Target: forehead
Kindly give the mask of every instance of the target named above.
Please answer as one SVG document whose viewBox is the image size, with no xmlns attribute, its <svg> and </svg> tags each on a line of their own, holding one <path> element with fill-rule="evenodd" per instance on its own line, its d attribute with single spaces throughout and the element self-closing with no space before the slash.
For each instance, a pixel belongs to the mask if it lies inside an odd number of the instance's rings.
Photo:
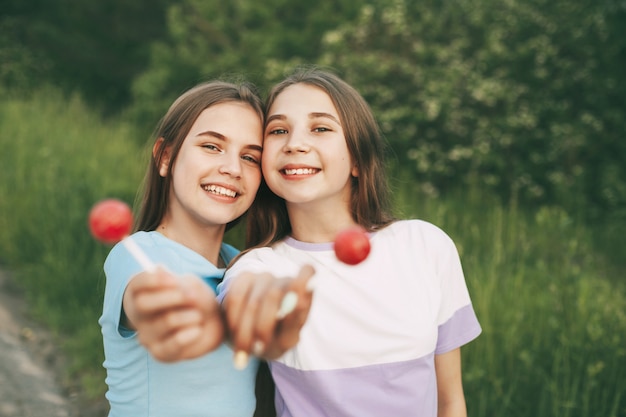
<svg viewBox="0 0 626 417">
<path fill-rule="evenodd" d="M 300 113 L 307 114 L 317 112 L 322 112 L 332 114 L 338 118 L 338 113 L 329 95 L 323 90 L 315 86 L 301 83 L 289 86 L 277 95 L 269 110 L 269 115 L 278 114 L 283 114 L 287 115 Z"/>
<path fill-rule="evenodd" d="M 227 138 L 248 138 L 248 140 L 257 139 L 261 138 L 262 121 L 260 116 L 250 105 L 240 102 L 223 102 L 211 106 L 203 110 L 199 115 L 193 124 L 189 132 L 188 136 L 195 136 L 208 131 L 218 133 Z"/>
<path fill-rule="evenodd" d="M 194 125 L 203 124 L 208 124 L 219 125 L 228 124 L 228 121 L 239 118 L 246 118 L 260 121 L 260 116 L 255 112 L 251 106 L 245 103 L 232 101 L 234 102 L 226 102 L 218 103 L 206 108 L 200 113 L 195 121 Z"/>
</svg>

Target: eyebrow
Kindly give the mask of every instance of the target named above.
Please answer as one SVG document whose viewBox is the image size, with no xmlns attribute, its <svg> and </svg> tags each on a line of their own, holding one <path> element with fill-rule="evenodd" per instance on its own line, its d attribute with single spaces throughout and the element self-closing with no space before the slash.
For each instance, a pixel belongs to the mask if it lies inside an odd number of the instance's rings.
<svg viewBox="0 0 626 417">
<path fill-rule="evenodd" d="M 214 138 L 223 142 L 227 142 L 228 138 L 222 134 L 214 131 L 207 131 L 201 132 L 196 135 L 196 137 L 207 136 L 214 137 Z M 255 144 L 249 144 L 244 146 L 244 148 L 261 151 L 262 153 L 263 147 Z"/>
<path fill-rule="evenodd" d="M 311 112 L 308 117 L 309 119 L 322 118 L 327 118 L 332 120 L 338 124 L 341 125 L 340 121 L 334 116 L 331 114 L 324 112 Z M 274 120 L 283 120 L 283 121 L 287 119 L 285 115 L 280 114 L 276 114 L 268 117 L 266 121 L 266 124 Z"/>
<path fill-rule="evenodd" d="M 279 120 L 283 121 L 286 120 L 286 116 L 280 114 L 277 114 L 269 116 L 265 122 L 266 125 L 270 122 L 274 120 Z"/>
<path fill-rule="evenodd" d="M 331 114 L 323 112 L 314 112 L 309 114 L 309 119 L 320 118 L 328 118 L 332 120 L 338 124 L 341 125 L 340 121 L 334 116 Z"/>
<path fill-rule="evenodd" d="M 201 132 L 196 134 L 196 137 L 205 136 L 210 136 L 223 141 L 226 141 L 226 137 L 220 133 L 213 131 L 210 130 L 208 131 Z"/>
</svg>

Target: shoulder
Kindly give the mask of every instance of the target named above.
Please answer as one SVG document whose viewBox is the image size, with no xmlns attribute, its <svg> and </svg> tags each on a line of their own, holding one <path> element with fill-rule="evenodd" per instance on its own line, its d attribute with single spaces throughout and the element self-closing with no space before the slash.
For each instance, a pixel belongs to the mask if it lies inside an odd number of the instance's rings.
<svg viewBox="0 0 626 417">
<path fill-rule="evenodd" d="M 271 247 L 261 247 L 255 248 L 249 250 L 244 253 L 237 259 L 233 265 L 233 267 L 237 266 L 254 264 L 257 263 L 271 263 L 277 256 L 273 248 Z"/>
<path fill-rule="evenodd" d="M 422 238 L 428 241 L 438 241 L 445 244 L 449 244 L 453 241 L 450 237 L 442 228 L 427 221 L 419 219 L 411 219 L 409 220 L 400 220 L 393 223 L 382 230 L 383 233 L 399 237 L 412 238 Z"/>
<path fill-rule="evenodd" d="M 241 252 L 238 249 L 231 245 L 227 243 L 222 243 L 220 253 L 224 259 L 227 264 Z"/>
<path fill-rule="evenodd" d="M 148 232 L 140 231 L 132 234 L 130 237 L 142 250 L 150 259 L 163 263 L 180 251 L 177 244 L 174 244 L 168 239 L 159 233 L 154 231 Z M 118 242 L 109 253 L 104 264 L 105 271 L 109 271 L 119 273 L 128 269 L 131 272 L 139 272 L 140 266 L 133 256 L 122 242 Z"/>
<path fill-rule="evenodd" d="M 294 270 L 297 270 L 297 264 L 292 261 L 289 257 L 282 253 L 281 249 L 285 244 L 279 241 L 270 247 L 262 247 L 251 249 L 243 254 L 227 269 L 227 276 L 231 276 L 243 271 L 259 273 L 271 271 L 275 273 L 281 271 L 284 273 L 290 273 Z"/>
<path fill-rule="evenodd" d="M 420 219 L 398 220 L 375 234 L 375 238 L 384 245 L 398 248 L 401 246 L 413 251 L 419 251 L 432 258 L 447 258 L 458 253 L 457 246 L 450 236 L 440 227 L 429 222 Z"/>
</svg>

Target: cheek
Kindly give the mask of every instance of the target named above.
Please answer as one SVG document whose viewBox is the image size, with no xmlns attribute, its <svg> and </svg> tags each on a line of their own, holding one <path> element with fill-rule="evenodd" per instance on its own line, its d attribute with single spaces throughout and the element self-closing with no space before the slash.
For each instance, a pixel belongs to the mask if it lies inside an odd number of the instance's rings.
<svg viewBox="0 0 626 417">
<path fill-rule="evenodd" d="M 260 168 L 250 168 L 245 174 L 246 187 L 249 193 L 257 194 L 256 193 L 260 185 L 262 173 Z"/>
<path fill-rule="evenodd" d="M 283 142 L 274 138 L 266 139 L 263 144 L 262 161 L 263 168 L 265 169 L 266 166 L 269 167 L 269 165 L 274 163 L 276 159 L 281 153 L 284 145 Z"/>
<path fill-rule="evenodd" d="M 261 166 L 263 174 L 265 175 L 271 171 L 272 170 L 273 160 L 271 153 L 268 151 L 264 150 L 261 162 Z"/>
<path fill-rule="evenodd" d="M 262 161 L 261 167 L 262 165 L 262 175 L 265 176 L 269 172 L 268 163 L 264 158 Z"/>
</svg>

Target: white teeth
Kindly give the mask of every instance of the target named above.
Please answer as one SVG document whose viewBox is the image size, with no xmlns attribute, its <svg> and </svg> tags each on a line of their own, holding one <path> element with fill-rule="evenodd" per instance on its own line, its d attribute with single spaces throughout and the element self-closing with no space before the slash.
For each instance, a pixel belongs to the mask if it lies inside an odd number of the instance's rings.
<svg viewBox="0 0 626 417">
<path fill-rule="evenodd" d="M 232 198 L 236 197 L 237 193 L 235 191 L 219 186 L 213 185 L 209 185 L 207 186 L 203 186 L 203 189 L 208 192 L 224 196 L 232 197 Z"/>
<path fill-rule="evenodd" d="M 317 171 L 316 170 L 311 168 L 300 168 L 296 169 L 286 169 L 284 170 L 286 175 L 306 175 L 313 174 Z"/>
</svg>

